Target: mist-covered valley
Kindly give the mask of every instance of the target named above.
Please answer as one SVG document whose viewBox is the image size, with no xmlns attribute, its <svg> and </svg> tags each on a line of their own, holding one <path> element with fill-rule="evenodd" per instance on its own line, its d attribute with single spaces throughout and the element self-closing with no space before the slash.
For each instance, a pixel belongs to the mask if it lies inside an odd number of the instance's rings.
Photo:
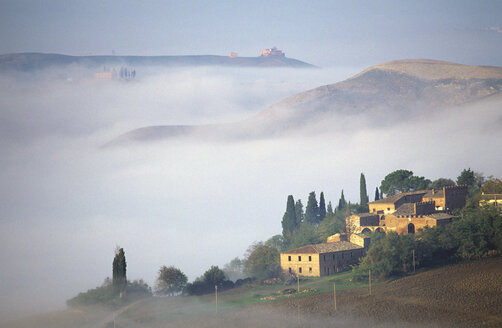
<svg viewBox="0 0 502 328">
<path fill-rule="evenodd" d="M 136 128 L 160 125 L 197 125 L 242 122 L 282 99 L 316 87 L 344 80 L 361 71 L 365 67 L 339 67 L 306 70 L 277 68 L 267 69 L 202 67 L 196 68 L 143 68 L 135 80 L 127 82 L 93 80 L 94 72 L 77 66 L 0 76 L 0 172 L 2 183 L 0 190 L 0 239 L 2 243 L 0 254 L 0 318 L 8 319 L 27 314 L 63 308 L 65 300 L 80 292 L 99 285 L 110 274 L 114 248 L 118 244 L 126 250 L 129 280 L 143 278 L 152 286 L 160 265 L 176 265 L 193 280 L 211 265 L 222 265 L 237 256 L 241 256 L 252 242 L 266 239 L 281 232 L 281 219 L 288 195 L 305 200 L 310 191 L 324 192 L 328 201 L 337 201 L 343 188 L 347 200 L 359 201 L 359 173 L 365 172 L 369 192 L 375 189 L 386 174 L 396 169 L 404 168 L 431 179 L 446 177 L 454 179 L 462 169 L 469 167 L 486 175 L 501 176 L 502 100 L 499 95 L 474 102 L 421 111 L 411 119 L 380 122 L 368 113 L 338 113 L 296 127 L 286 134 L 257 138 L 206 138 L 204 134 L 126 144 L 115 147 L 102 147 L 113 139 Z"/>
</svg>

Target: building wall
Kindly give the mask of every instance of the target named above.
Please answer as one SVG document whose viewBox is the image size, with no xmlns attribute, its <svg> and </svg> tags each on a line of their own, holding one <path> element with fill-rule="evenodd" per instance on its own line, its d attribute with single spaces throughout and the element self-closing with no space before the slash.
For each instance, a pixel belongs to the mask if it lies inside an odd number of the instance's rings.
<svg viewBox="0 0 502 328">
<path fill-rule="evenodd" d="M 332 274 L 350 269 L 350 265 L 357 264 L 360 257 L 364 256 L 364 248 L 349 250 L 318 254 L 287 254 L 281 253 L 280 257 L 281 269 L 285 272 L 290 272 L 296 275 L 297 271 L 300 276 L 314 276 L 318 277 Z M 298 260 L 300 256 L 302 260 Z"/>
<path fill-rule="evenodd" d="M 437 220 L 423 216 L 415 217 L 417 216 L 403 217 L 397 217 L 393 215 L 387 215 L 386 218 L 386 225 L 387 231 L 394 231 L 400 234 L 408 234 L 409 224 L 413 224 L 415 232 L 416 234 L 420 229 L 424 230 L 426 226 L 433 227 L 437 227 Z"/>
<path fill-rule="evenodd" d="M 389 214 L 395 211 L 396 209 L 395 204 L 393 203 L 369 203 L 369 212 L 372 213 L 376 213 Z"/>
<path fill-rule="evenodd" d="M 299 275 L 304 276 L 320 276 L 319 254 L 306 253 L 302 254 L 285 254 L 281 253 L 280 257 L 281 269 L 286 272 L 290 272 L 296 275 L 298 270 L 302 269 Z M 310 260 L 308 259 L 310 255 Z M 301 257 L 301 260 L 298 258 Z"/>
<path fill-rule="evenodd" d="M 350 269 L 350 265 L 353 265 L 358 263 L 359 258 L 363 256 L 364 252 L 362 248 L 360 249 L 349 250 L 329 253 L 324 253 L 319 255 L 320 273 L 321 276 L 331 275 L 332 274 Z"/>
<path fill-rule="evenodd" d="M 414 203 L 415 214 L 418 215 L 430 214 L 435 212 L 436 205 L 434 201 L 427 201 L 425 202 L 420 202 Z"/>
<path fill-rule="evenodd" d="M 467 186 L 463 185 L 461 186 L 454 186 L 444 187 L 443 190 L 445 201 L 445 207 L 447 210 L 451 210 L 465 207 L 467 192 Z"/>
</svg>

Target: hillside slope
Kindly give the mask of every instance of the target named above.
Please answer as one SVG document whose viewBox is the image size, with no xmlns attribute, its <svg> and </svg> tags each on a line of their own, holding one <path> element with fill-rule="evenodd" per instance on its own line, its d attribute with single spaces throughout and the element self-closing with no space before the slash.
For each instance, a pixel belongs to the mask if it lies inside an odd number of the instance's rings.
<svg viewBox="0 0 502 328">
<path fill-rule="evenodd" d="M 422 59 L 393 61 L 373 66 L 344 81 L 320 87 L 291 96 L 265 109 L 247 120 L 233 124 L 206 126 L 202 127 L 194 126 L 173 127 L 169 126 L 145 127 L 122 136 L 118 141 L 145 141 L 183 135 L 190 135 L 198 137 L 263 138 L 280 135 L 321 124 L 321 131 L 330 125 L 325 122 L 335 124 L 342 118 L 350 118 L 363 113 L 367 121 L 377 122 L 381 126 L 399 123 L 414 117 L 420 117 L 440 110 L 492 100 L 499 102 L 502 98 L 502 67 L 469 66 L 440 61 Z M 356 128 L 357 122 L 352 122 Z"/>
<path fill-rule="evenodd" d="M 242 304 L 235 307 L 223 307 L 216 315 L 213 295 L 198 297 L 152 298 L 137 302 L 116 312 L 116 327 L 288 327 L 318 327 L 322 326 L 353 327 L 501 327 L 502 321 L 502 257 L 434 269 L 374 286 L 370 297 L 367 288 L 348 289 L 337 292 L 337 311 L 334 310 L 332 293 L 320 293 L 251 305 Z M 90 309 L 73 309 L 19 320 L 1 325 L 6 328 L 45 327 L 57 328 L 68 327 L 113 327 L 113 314 L 102 310 Z M 239 295 L 239 289 L 221 293 L 220 297 L 222 304 L 226 301 L 237 302 Z M 285 289 L 285 285 L 279 284 L 276 288 Z M 247 295 L 253 291 L 246 289 L 243 294 Z"/>
</svg>

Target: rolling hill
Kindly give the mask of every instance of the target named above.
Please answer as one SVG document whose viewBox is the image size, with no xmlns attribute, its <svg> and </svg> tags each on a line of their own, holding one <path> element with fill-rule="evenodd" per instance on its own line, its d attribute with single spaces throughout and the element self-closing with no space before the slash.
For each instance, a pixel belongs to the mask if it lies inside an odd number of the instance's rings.
<svg viewBox="0 0 502 328">
<path fill-rule="evenodd" d="M 281 283 L 269 286 L 245 286 L 219 294 L 220 310 L 216 315 L 214 295 L 145 299 L 116 310 L 114 315 L 110 309 L 76 308 L 38 315 L 5 323 L 2 327 L 11 328 L 40 327 L 81 327 L 98 328 L 113 327 L 114 316 L 117 327 L 294 327 L 318 327 L 322 326 L 355 327 L 500 327 L 502 323 L 502 312 L 500 306 L 502 299 L 502 257 L 497 257 L 424 271 L 407 277 L 381 283 L 373 287 L 370 297 L 367 285 L 343 289 L 344 285 L 350 284 L 350 273 L 340 273 L 336 275 L 302 281 L 302 288 L 316 288 L 314 292 L 271 300 L 264 295 L 277 295 L 277 291 L 293 287 Z M 333 281 L 337 286 L 337 311 L 333 305 Z"/>
<path fill-rule="evenodd" d="M 228 124 L 197 126 L 165 126 L 145 127 L 131 131 L 113 141 L 112 144 L 134 141 L 145 141 L 161 139 L 170 137 L 189 136 L 208 138 L 265 138 L 282 135 L 324 122 L 335 122 L 341 118 L 348 118 L 363 113 L 368 121 L 372 121 L 384 126 L 401 122 L 414 117 L 424 116 L 439 110 L 494 100 L 499 102 L 502 98 L 502 67 L 470 66 L 441 61 L 422 59 L 409 59 L 392 61 L 373 66 L 344 81 L 320 87 L 291 96 L 267 108 L 245 121 Z"/>
<path fill-rule="evenodd" d="M 231 58 L 227 56 L 207 55 L 165 56 L 73 56 L 58 54 L 32 53 L 16 53 L 0 55 L 0 72 L 4 71 L 32 71 L 42 69 L 75 64 L 90 68 L 102 68 L 103 66 L 122 65 L 138 67 L 141 66 L 161 66 L 165 67 L 180 66 L 219 66 L 242 67 L 283 67 L 306 68 L 314 68 L 315 66 L 292 58 L 282 57 L 241 57 Z"/>
</svg>

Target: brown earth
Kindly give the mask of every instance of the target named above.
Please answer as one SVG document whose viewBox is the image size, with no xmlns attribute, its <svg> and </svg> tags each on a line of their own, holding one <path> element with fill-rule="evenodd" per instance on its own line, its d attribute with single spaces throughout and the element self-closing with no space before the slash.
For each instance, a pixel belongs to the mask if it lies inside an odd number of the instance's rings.
<svg viewBox="0 0 502 328">
<path fill-rule="evenodd" d="M 325 293 L 272 303 L 268 306 L 293 310 L 300 308 L 300 313 L 313 314 L 324 314 L 331 317 L 366 319 L 374 323 L 387 324 L 410 323 L 422 326 L 459 327 L 502 327 L 502 258 L 494 258 L 486 260 L 435 269 L 411 276 L 385 283 L 373 288 L 371 297 L 368 289 L 348 290 L 337 293 L 337 312 L 334 311 L 333 293 Z"/>
</svg>

